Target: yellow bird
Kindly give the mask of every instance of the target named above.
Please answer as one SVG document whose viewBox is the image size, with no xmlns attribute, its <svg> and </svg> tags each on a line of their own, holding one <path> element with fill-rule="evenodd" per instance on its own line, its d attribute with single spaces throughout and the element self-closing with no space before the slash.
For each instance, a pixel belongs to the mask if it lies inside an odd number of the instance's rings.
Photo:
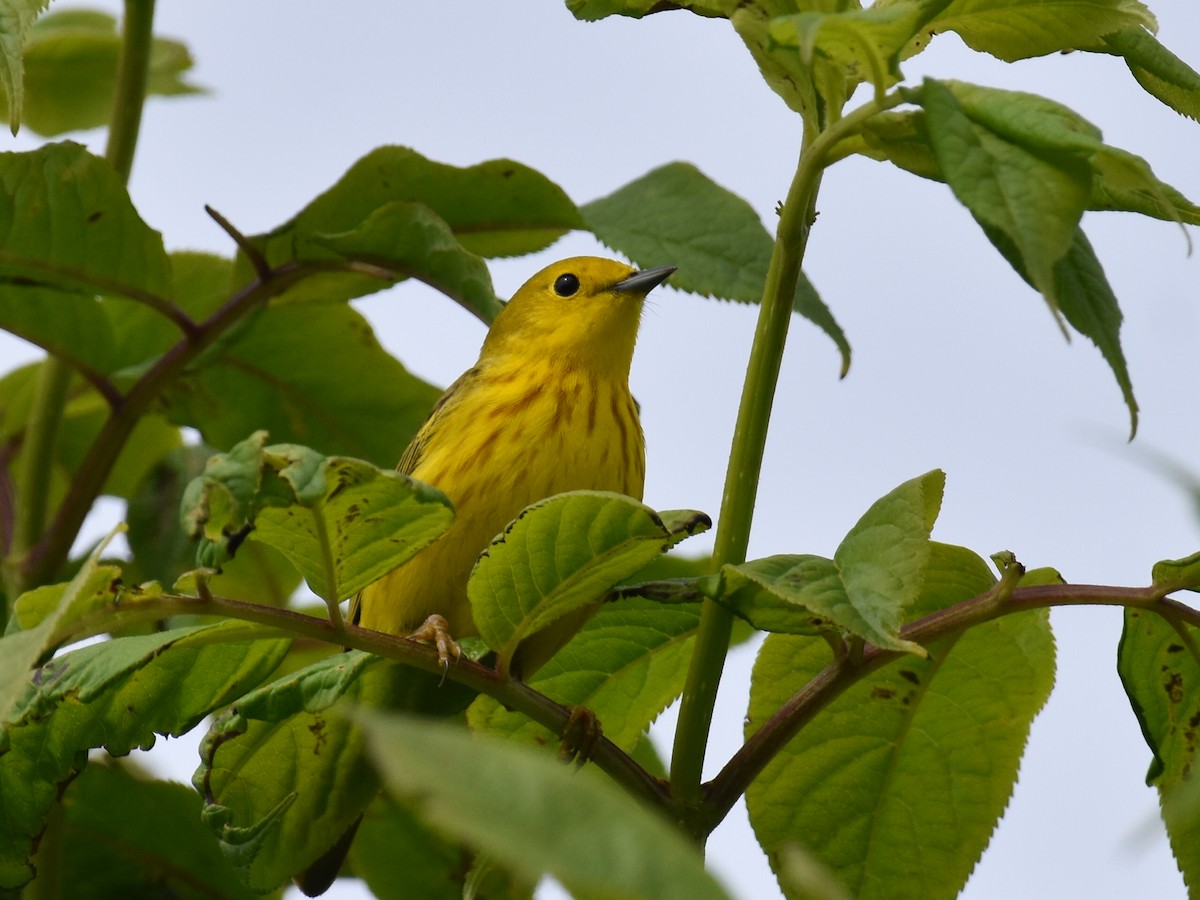
<svg viewBox="0 0 1200 900">
<path fill-rule="evenodd" d="M 360 597 L 359 624 L 368 628 L 427 639 L 476 634 L 465 585 L 478 555 L 527 505 L 560 492 L 582 489 L 614 491 L 642 499 L 645 472 L 644 439 L 628 380 L 644 297 L 676 270 L 672 265 L 640 271 L 617 261 L 579 256 L 554 263 L 527 280 L 496 318 L 483 344 L 478 361 L 445 392 L 401 458 L 398 470 L 441 489 L 455 505 L 456 517 L 448 531 L 412 559 L 366 588 Z M 512 674 L 528 677 L 573 636 L 594 610 L 587 609 L 560 619 L 522 643 L 512 663 Z"/>
</svg>

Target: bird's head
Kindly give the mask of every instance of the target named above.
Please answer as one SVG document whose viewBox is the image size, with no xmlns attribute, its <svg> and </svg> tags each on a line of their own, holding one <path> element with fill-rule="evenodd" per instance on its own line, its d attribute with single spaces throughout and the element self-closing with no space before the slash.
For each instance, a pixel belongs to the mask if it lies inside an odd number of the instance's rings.
<svg viewBox="0 0 1200 900">
<path fill-rule="evenodd" d="M 628 374 L 645 296 L 676 269 L 668 266 L 640 271 L 618 261 L 592 257 L 576 257 L 554 263 L 534 275 L 515 294 L 495 320 L 485 342 L 482 356 L 520 354 L 536 359 L 555 358 L 568 365 Z"/>
</svg>

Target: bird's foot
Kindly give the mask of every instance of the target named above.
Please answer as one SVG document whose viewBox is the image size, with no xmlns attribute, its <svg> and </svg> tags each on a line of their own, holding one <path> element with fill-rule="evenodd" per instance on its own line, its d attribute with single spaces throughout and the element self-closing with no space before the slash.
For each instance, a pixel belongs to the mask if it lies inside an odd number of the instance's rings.
<svg viewBox="0 0 1200 900">
<path fill-rule="evenodd" d="M 580 767 L 589 760 L 596 746 L 603 734 L 601 724 L 593 711 L 583 706 L 571 707 L 570 715 L 564 728 L 558 755 L 563 762 Z"/>
<path fill-rule="evenodd" d="M 462 650 L 459 644 L 451 637 L 447 620 L 441 615 L 435 614 L 428 617 L 420 627 L 406 637 L 406 639 L 425 643 L 432 643 L 436 647 L 439 659 L 444 673 L 448 671 L 451 660 L 458 661 L 462 656 Z"/>
</svg>

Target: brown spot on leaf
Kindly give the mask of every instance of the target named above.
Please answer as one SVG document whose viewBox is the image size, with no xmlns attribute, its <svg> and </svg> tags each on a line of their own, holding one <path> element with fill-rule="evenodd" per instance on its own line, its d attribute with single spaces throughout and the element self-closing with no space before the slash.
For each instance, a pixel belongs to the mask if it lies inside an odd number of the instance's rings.
<svg viewBox="0 0 1200 900">
<path fill-rule="evenodd" d="M 906 669 L 902 669 L 897 672 L 901 677 L 915 685 L 920 685 L 920 679 L 916 672 Z"/>
<path fill-rule="evenodd" d="M 1183 697 L 1183 680 L 1180 673 L 1174 672 L 1168 675 L 1164 682 L 1164 687 L 1169 699 L 1173 704 L 1177 704 L 1181 702 Z"/>
<path fill-rule="evenodd" d="M 889 688 L 878 685 L 873 687 L 870 696 L 873 699 L 879 699 L 888 700 L 892 699 L 896 696 L 896 692 Z"/>
<path fill-rule="evenodd" d="M 326 741 L 325 728 L 325 722 L 323 718 L 315 718 L 313 723 L 307 727 L 314 736 L 315 744 L 313 750 L 313 755 L 320 755 Z"/>
</svg>

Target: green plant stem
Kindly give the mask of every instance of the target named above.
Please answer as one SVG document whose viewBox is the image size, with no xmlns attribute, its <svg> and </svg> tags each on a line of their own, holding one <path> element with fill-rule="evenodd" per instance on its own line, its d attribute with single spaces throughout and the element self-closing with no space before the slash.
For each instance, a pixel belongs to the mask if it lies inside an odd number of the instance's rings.
<svg viewBox="0 0 1200 900">
<path fill-rule="evenodd" d="M 715 541 L 713 564 L 715 571 L 725 564 L 744 562 L 771 410 L 816 193 L 822 172 L 807 164 L 803 150 L 788 196 L 781 209 L 779 225 L 768 272 L 735 427 Z M 671 787 L 677 798 L 684 802 L 699 799 L 703 764 L 714 704 L 732 629 L 733 614 L 709 599 L 702 606 L 701 620 L 685 686 L 672 754 Z"/>
<path fill-rule="evenodd" d="M 71 369 L 53 357 L 47 357 L 38 373 L 29 420 L 26 425 L 23 443 L 21 463 L 15 487 L 14 531 L 5 568 L 5 588 L 11 602 L 25 590 L 26 584 L 20 563 L 43 534 L 50 502 L 49 492 L 59 433 L 71 378 Z"/>
<path fill-rule="evenodd" d="M 140 128 L 148 78 L 149 63 L 152 49 L 153 22 L 155 5 L 154 0 L 125 0 L 122 43 L 118 66 L 113 111 L 111 115 L 105 157 L 126 184 L 129 180 Z"/>
<path fill-rule="evenodd" d="M 154 597 L 125 596 L 116 606 L 103 609 L 75 621 L 52 639 L 51 645 L 60 645 L 144 622 L 154 622 L 180 615 L 232 618 L 263 625 L 292 636 L 369 652 L 446 678 L 491 697 L 562 737 L 573 720 L 573 710 L 556 702 L 520 681 L 501 676 L 496 670 L 468 660 L 458 660 L 445 669 L 434 646 L 348 624 L 337 627 L 326 618 L 307 615 L 292 610 L 207 595 L 199 597 L 167 594 Z M 590 750 L 588 758 L 633 796 L 660 809 L 671 809 L 671 798 L 664 784 L 649 774 L 624 751 L 602 736 Z"/>
<path fill-rule="evenodd" d="M 713 562 L 714 569 L 745 561 L 773 400 L 802 262 L 814 217 L 816 200 L 830 150 L 876 113 L 904 102 L 898 94 L 889 94 L 863 105 L 811 138 L 807 130 L 791 186 L 779 212 L 780 219 L 766 281 L 733 438 L 716 535 Z M 701 780 L 713 709 L 732 629 L 732 614 L 711 600 L 705 600 L 681 705 L 672 754 L 671 785 L 678 799 L 685 803 L 698 803 L 701 796 Z M 702 841 L 708 832 L 694 831 L 695 838 Z"/>
<path fill-rule="evenodd" d="M 822 670 L 754 733 L 706 788 L 704 811 L 708 818 L 704 824 L 708 831 L 716 827 L 762 769 L 801 729 L 849 687 L 885 665 L 907 654 L 866 644 L 861 655 L 843 655 Z M 1200 629 L 1200 611 L 1163 596 L 1160 587 L 1137 588 L 1081 584 L 1045 585 L 1013 589 L 1011 593 L 1000 583 L 987 592 L 926 616 L 903 627 L 901 637 L 924 646 L 956 637 L 969 628 L 1003 616 L 1044 608 L 1064 606 L 1097 605 L 1143 609 L 1158 614 L 1178 628 L 1186 624 Z"/>
</svg>

